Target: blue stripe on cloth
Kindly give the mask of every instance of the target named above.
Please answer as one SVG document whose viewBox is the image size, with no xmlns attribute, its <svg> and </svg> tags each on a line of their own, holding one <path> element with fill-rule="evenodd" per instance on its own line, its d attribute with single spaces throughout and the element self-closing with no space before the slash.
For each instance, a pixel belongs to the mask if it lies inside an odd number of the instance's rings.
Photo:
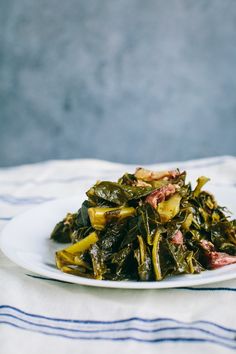
<svg viewBox="0 0 236 354">
<path fill-rule="evenodd" d="M 14 217 L 0 217 L 0 221 L 9 221 Z"/>
<path fill-rule="evenodd" d="M 85 333 L 90 334 L 95 333 L 99 333 L 116 332 L 114 333 L 123 332 L 137 332 L 147 334 L 156 334 L 169 331 L 174 332 L 178 331 L 197 332 L 205 334 L 217 339 L 232 342 L 232 344 L 235 344 L 235 340 L 234 336 L 230 337 L 224 336 L 226 335 L 221 335 L 206 329 L 192 326 L 187 327 L 185 326 L 168 326 L 161 328 L 156 328 L 146 329 L 135 327 L 114 328 L 100 329 L 80 329 L 60 327 L 56 326 L 38 323 L 33 322 L 11 314 L 6 313 L 2 313 L 0 316 L 4 317 L 8 317 L 30 325 L 30 329 L 33 326 L 41 328 L 71 333 Z M 14 323 L 16 322 L 11 322 Z"/>
<path fill-rule="evenodd" d="M 57 178 L 45 179 L 42 181 L 40 181 L 36 179 L 29 179 L 22 181 L 12 181 L 6 180 L 0 181 L 1 185 L 5 184 L 6 185 L 19 185 L 19 186 L 30 183 L 35 184 L 61 183 L 67 183 L 84 180 L 93 179 L 96 177 L 92 176 L 88 176 L 82 175 L 80 176 L 76 176 L 59 179 Z M 208 167 L 217 165 L 221 165 L 225 163 L 230 157 L 226 156 L 225 157 L 221 157 L 217 158 L 212 161 L 205 161 L 187 164 L 185 163 L 179 163 L 179 169 L 195 169 L 204 167 Z M 97 172 L 97 175 L 103 174 L 106 179 L 108 174 L 116 174 L 117 172 L 116 170 L 102 169 L 100 171 L 99 166 L 97 170 L 101 172 Z M 99 176 L 100 179 L 102 179 L 102 176 Z M 173 162 L 169 164 L 173 165 Z M 125 164 L 124 167 L 126 166 Z"/>
<path fill-rule="evenodd" d="M 229 332 L 236 333 L 236 329 L 234 329 L 223 326 L 211 321 L 200 320 L 191 322 L 191 323 L 181 321 L 171 318 L 160 318 L 148 319 L 140 317 L 132 317 L 124 319 L 115 320 L 109 321 L 87 320 L 66 319 L 62 318 L 58 318 L 41 315 L 34 314 L 32 313 L 26 312 L 20 309 L 10 305 L 0 305 L 0 309 L 9 309 L 29 317 L 48 320 L 55 322 L 60 322 L 76 324 L 76 323 L 81 324 L 86 324 L 105 325 L 125 323 L 133 322 L 135 321 L 143 323 L 156 323 L 161 322 L 168 321 L 172 323 L 183 325 L 198 325 L 204 324 L 212 326 Z"/>
<path fill-rule="evenodd" d="M 226 348 L 236 350 L 236 345 L 232 345 L 215 339 L 210 339 L 194 337 L 167 337 L 151 339 L 144 339 L 131 336 L 116 337 L 92 336 L 87 337 L 83 336 L 71 336 L 63 334 L 57 334 L 40 330 L 30 329 L 12 322 L 8 321 L 0 321 L 0 324 L 6 324 L 20 329 L 27 330 L 34 332 L 45 334 L 45 335 L 61 337 L 69 339 L 84 340 L 92 341 L 96 340 L 117 341 L 134 341 L 146 343 L 152 343 L 175 342 L 186 343 L 190 342 L 201 343 L 215 344 Z"/>
<path fill-rule="evenodd" d="M 200 287 L 202 288 L 198 287 L 178 287 L 180 288 L 175 288 L 175 290 L 182 290 L 199 291 L 225 291 L 236 292 L 236 288 L 228 287 Z"/>
<path fill-rule="evenodd" d="M 0 202 L 6 203 L 14 205 L 20 205 L 35 204 L 39 204 L 47 201 L 51 201 L 55 199 L 56 198 L 49 197 L 51 198 L 38 196 L 28 197 L 16 197 L 9 195 L 0 195 Z"/>
</svg>

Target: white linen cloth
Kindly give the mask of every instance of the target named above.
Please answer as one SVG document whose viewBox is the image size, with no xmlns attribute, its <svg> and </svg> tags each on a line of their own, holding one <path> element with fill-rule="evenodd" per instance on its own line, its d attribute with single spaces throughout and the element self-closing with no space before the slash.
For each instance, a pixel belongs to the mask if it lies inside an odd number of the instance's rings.
<svg viewBox="0 0 236 354">
<path fill-rule="evenodd" d="M 159 290 L 131 290 L 96 288 L 65 283 L 40 277 L 14 264 L 0 252 L 0 354 L 42 354 L 55 353 L 59 354 L 76 353 L 84 354 L 99 353 L 105 354 L 116 353 L 132 353 L 137 351 L 144 353 L 181 354 L 185 353 L 198 354 L 203 351 L 207 354 L 230 353 L 236 350 L 236 279 L 206 286 Z M 98 180 L 108 179 L 115 180 L 126 171 L 134 171 L 134 165 L 125 165 L 90 159 L 83 160 L 51 161 L 30 165 L 0 169 L 0 229 L 16 215 L 40 203 L 56 198 L 75 195 L 81 187 L 88 187 Z M 187 170 L 190 179 L 194 180 L 200 175 L 210 176 L 213 184 L 229 185 L 236 188 L 236 158 L 227 156 L 185 162 L 149 165 L 148 168 L 158 169 L 178 167 Z"/>
</svg>

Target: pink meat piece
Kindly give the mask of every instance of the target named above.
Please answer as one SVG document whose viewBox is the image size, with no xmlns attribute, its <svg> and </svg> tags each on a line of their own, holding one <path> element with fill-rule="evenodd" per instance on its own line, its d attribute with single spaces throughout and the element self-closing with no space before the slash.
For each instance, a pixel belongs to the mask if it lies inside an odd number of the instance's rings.
<svg viewBox="0 0 236 354">
<path fill-rule="evenodd" d="M 153 206 L 155 209 L 159 203 L 163 201 L 169 196 L 173 195 L 175 193 L 176 189 L 174 185 L 170 184 L 166 185 L 168 186 L 164 186 L 154 191 L 146 197 L 146 202 Z"/>
<path fill-rule="evenodd" d="M 183 235 L 181 231 L 179 230 L 177 230 L 174 234 L 171 239 L 171 243 L 174 244 L 179 245 L 183 245 Z"/>
<path fill-rule="evenodd" d="M 209 263 L 211 269 L 216 269 L 226 265 L 232 264 L 236 263 L 236 256 L 233 256 L 226 253 L 220 252 L 211 252 L 207 255 Z"/>
<path fill-rule="evenodd" d="M 205 240 L 201 240 L 200 243 L 200 244 L 205 251 L 206 259 L 207 257 L 209 267 L 212 269 L 216 269 L 224 266 L 227 265 L 236 263 L 236 256 L 233 256 L 223 252 L 219 252 L 215 251 L 214 245 L 209 241 Z"/>
</svg>

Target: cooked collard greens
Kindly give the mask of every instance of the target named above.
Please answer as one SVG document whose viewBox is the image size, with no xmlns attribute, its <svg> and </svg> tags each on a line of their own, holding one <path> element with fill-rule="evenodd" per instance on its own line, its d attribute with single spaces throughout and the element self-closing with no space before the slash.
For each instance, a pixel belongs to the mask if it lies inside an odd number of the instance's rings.
<svg viewBox="0 0 236 354">
<path fill-rule="evenodd" d="M 57 224 L 51 234 L 51 238 L 60 243 L 73 243 L 61 251 L 56 252 L 56 265 L 63 272 L 85 277 L 101 280 L 110 280 L 159 281 L 168 276 L 183 274 L 196 274 L 207 269 L 215 269 L 229 264 L 236 263 L 236 219 L 231 221 L 225 208 L 220 207 L 212 194 L 201 189 L 209 179 L 203 176 L 198 178 L 196 187 L 192 189 L 191 183 L 186 183 L 186 173 L 178 170 L 153 172 L 142 168 L 137 168 L 134 174 L 125 173 L 117 182 L 104 181 L 98 182 L 86 192 L 87 198 L 78 211 L 72 214 L 68 213 L 64 219 Z"/>
</svg>

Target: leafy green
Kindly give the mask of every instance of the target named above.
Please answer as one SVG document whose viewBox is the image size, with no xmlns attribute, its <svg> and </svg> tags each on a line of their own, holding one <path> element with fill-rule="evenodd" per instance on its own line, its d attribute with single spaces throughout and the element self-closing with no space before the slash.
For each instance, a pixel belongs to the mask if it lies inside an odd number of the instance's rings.
<svg viewBox="0 0 236 354">
<path fill-rule="evenodd" d="M 66 217 L 61 221 L 58 223 L 57 223 L 52 232 L 50 237 L 54 240 L 63 243 L 67 243 L 71 241 L 72 234 L 74 229 L 75 228 L 78 215 L 78 213 L 72 214 L 68 213 Z"/>
<path fill-rule="evenodd" d="M 153 276 L 152 273 L 152 261 L 150 253 L 150 250 L 145 243 L 145 241 L 142 236 L 138 235 L 137 238 L 138 238 L 139 248 L 135 250 L 134 255 L 137 261 L 138 265 L 138 273 L 140 280 L 145 281 L 151 280 Z"/>
<path fill-rule="evenodd" d="M 212 194 L 201 189 L 209 179 L 203 176 L 198 179 L 196 188 L 192 190 L 191 184 L 185 182 L 187 172 L 169 171 L 154 172 L 143 169 L 138 169 L 136 174 L 125 173 L 117 182 L 104 181 L 98 182 L 87 191 L 88 199 L 83 202 L 80 209 L 74 214 L 68 213 L 65 218 L 56 225 L 52 232 L 51 237 L 56 242 L 72 242 L 70 246 L 56 253 L 56 265 L 63 272 L 99 280 L 113 280 L 160 281 L 165 277 L 183 274 L 195 274 L 220 265 L 214 262 L 215 257 L 223 258 L 222 265 L 233 262 L 236 255 L 236 220 L 230 220 L 229 215 L 226 208 L 219 206 Z"/>
</svg>

